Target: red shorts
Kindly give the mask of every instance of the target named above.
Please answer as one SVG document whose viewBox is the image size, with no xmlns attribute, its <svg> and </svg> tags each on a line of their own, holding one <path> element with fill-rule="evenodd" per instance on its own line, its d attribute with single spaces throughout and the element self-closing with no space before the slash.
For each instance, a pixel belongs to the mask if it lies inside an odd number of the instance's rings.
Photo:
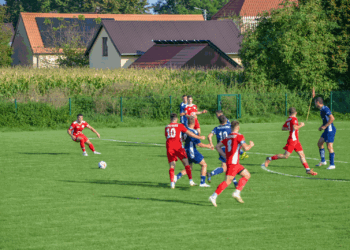
<svg viewBox="0 0 350 250">
<path fill-rule="evenodd" d="M 200 128 L 200 125 L 197 118 L 195 118 L 195 124 L 194 128 L 196 131 L 196 129 Z"/>
<path fill-rule="evenodd" d="M 227 164 L 227 168 L 226 175 L 233 176 L 235 176 L 240 173 L 245 169 L 242 165 L 238 164 Z"/>
<path fill-rule="evenodd" d="M 303 151 L 302 145 L 301 145 L 299 141 L 287 141 L 287 143 L 283 149 L 284 149 L 290 153 L 292 153 L 294 149 L 296 152 Z"/>
<path fill-rule="evenodd" d="M 77 138 L 79 137 L 81 141 L 82 138 L 85 142 L 86 141 L 89 139 L 83 134 L 78 134 L 74 136 L 76 136 L 76 139 L 73 141 L 80 142 L 76 140 L 78 139 Z"/>
<path fill-rule="evenodd" d="M 188 158 L 186 152 L 184 148 L 180 148 L 178 149 L 167 149 L 167 153 L 168 161 L 169 163 L 175 161 L 179 160 L 176 158 L 179 158 L 181 160 L 185 158 Z"/>
</svg>

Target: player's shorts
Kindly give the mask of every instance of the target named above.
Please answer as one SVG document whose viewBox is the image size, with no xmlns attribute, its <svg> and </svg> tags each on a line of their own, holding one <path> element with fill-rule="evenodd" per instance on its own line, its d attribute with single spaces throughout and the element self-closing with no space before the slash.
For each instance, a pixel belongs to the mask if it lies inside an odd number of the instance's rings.
<svg viewBox="0 0 350 250">
<path fill-rule="evenodd" d="M 167 153 L 168 161 L 169 163 L 175 161 L 177 161 L 179 157 L 180 161 L 181 160 L 185 158 L 188 158 L 186 152 L 184 148 L 181 148 L 177 149 L 167 149 Z"/>
<path fill-rule="evenodd" d="M 219 160 L 224 163 L 226 163 L 226 159 L 219 154 Z M 223 152 L 225 153 L 225 147 L 222 147 Z"/>
<path fill-rule="evenodd" d="M 195 130 L 200 128 L 200 125 L 197 118 L 195 118 L 195 124 L 194 128 Z"/>
<path fill-rule="evenodd" d="M 75 135 L 76 137 L 77 138 L 73 141 L 80 142 L 78 141 L 77 140 L 78 136 L 79 137 L 81 141 L 82 138 L 84 141 L 88 141 L 88 138 L 83 134 L 79 134 Z"/>
<path fill-rule="evenodd" d="M 236 175 L 241 173 L 245 168 L 242 165 L 238 164 L 227 164 L 227 168 L 226 175 L 232 176 L 236 176 Z"/>
<path fill-rule="evenodd" d="M 334 130 L 330 132 L 325 130 L 321 136 L 321 137 L 325 139 L 323 140 L 327 143 L 333 143 L 335 138 L 336 130 Z"/>
<path fill-rule="evenodd" d="M 303 149 L 301 143 L 298 141 L 287 141 L 287 143 L 283 149 L 289 152 L 290 153 L 292 153 L 294 149 L 296 152 L 303 151 Z"/>
<path fill-rule="evenodd" d="M 204 159 L 203 155 L 196 150 L 197 149 L 195 149 L 192 154 L 189 149 L 187 150 L 186 151 L 189 161 L 189 163 L 193 163 L 198 164 Z"/>
</svg>

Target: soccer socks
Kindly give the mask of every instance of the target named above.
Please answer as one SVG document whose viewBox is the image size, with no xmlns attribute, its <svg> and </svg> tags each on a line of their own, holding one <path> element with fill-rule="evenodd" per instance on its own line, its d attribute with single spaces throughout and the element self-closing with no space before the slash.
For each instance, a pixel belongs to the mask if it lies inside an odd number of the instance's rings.
<svg viewBox="0 0 350 250">
<path fill-rule="evenodd" d="M 244 152 L 241 148 L 240 150 L 240 154 L 241 156 Z"/>
<path fill-rule="evenodd" d="M 242 191 L 242 190 L 248 181 L 249 180 L 244 177 L 243 177 L 241 178 L 240 179 L 238 183 L 238 185 L 236 189 L 240 191 Z"/>
<path fill-rule="evenodd" d="M 91 145 L 90 143 L 89 147 L 94 153 L 95 149 L 92 143 Z"/>
<path fill-rule="evenodd" d="M 334 162 L 335 153 L 333 152 L 334 153 L 330 153 L 329 156 L 330 161 L 330 165 L 335 165 Z"/>
<path fill-rule="evenodd" d="M 174 182 L 174 170 L 175 169 L 171 168 L 169 170 L 170 181 L 173 182 Z"/>
<path fill-rule="evenodd" d="M 178 180 L 182 177 L 182 173 L 180 171 L 177 175 L 177 180 Z"/>
<path fill-rule="evenodd" d="M 278 155 L 273 155 L 275 156 L 269 157 L 269 159 L 270 161 L 275 160 L 279 159 L 278 158 Z"/>
<path fill-rule="evenodd" d="M 205 182 L 206 176 L 201 176 L 201 180 L 200 184 L 204 184 Z"/>
<path fill-rule="evenodd" d="M 80 140 L 80 145 L 81 147 L 83 152 L 85 152 L 85 141 L 84 140 Z"/>
<path fill-rule="evenodd" d="M 185 169 L 188 176 L 189 180 L 192 180 L 192 174 L 191 169 L 189 165 L 188 165 L 184 167 L 186 168 Z"/>
<path fill-rule="evenodd" d="M 226 190 L 227 185 L 228 186 L 226 182 L 224 180 L 217 188 L 215 192 L 217 195 L 220 195 L 225 188 Z"/>
<path fill-rule="evenodd" d="M 236 188 L 238 184 L 238 183 L 236 179 L 234 177 L 233 182 L 235 186 Z"/>
<path fill-rule="evenodd" d="M 310 171 L 310 169 L 307 162 L 303 163 L 304 168 L 308 171 L 309 169 Z"/>
<path fill-rule="evenodd" d="M 323 148 L 324 149 L 319 149 L 321 160 L 321 162 L 325 162 L 326 161 L 325 158 L 325 149 Z"/>
<path fill-rule="evenodd" d="M 217 168 L 210 173 L 211 175 L 212 176 L 220 174 L 224 172 L 223 168 L 221 167 L 219 167 Z"/>
</svg>

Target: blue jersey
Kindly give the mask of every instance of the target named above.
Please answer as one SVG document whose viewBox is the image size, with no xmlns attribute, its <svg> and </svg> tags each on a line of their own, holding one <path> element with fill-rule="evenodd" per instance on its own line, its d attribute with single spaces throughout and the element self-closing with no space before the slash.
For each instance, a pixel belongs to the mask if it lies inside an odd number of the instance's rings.
<svg viewBox="0 0 350 250">
<path fill-rule="evenodd" d="M 323 122 L 323 126 L 327 124 L 329 120 L 329 116 L 333 114 L 331 113 L 330 109 L 326 106 L 323 106 L 320 111 L 320 114 Z M 333 123 L 329 125 L 325 130 L 325 132 L 332 132 L 336 130 L 335 125 L 334 127 Z"/>
<path fill-rule="evenodd" d="M 231 126 L 231 124 L 228 118 L 227 121 L 226 125 Z"/>
<path fill-rule="evenodd" d="M 183 113 L 185 113 L 185 109 L 187 105 L 188 104 L 186 104 L 182 102 L 180 105 L 180 114 Z M 182 124 L 187 125 L 187 119 L 185 115 L 183 116 L 181 116 L 180 121 Z"/>
<path fill-rule="evenodd" d="M 213 129 L 211 133 L 216 135 L 217 141 L 217 143 L 221 142 L 224 139 L 231 133 L 231 125 L 230 123 L 226 123 L 228 124 L 218 126 Z"/>
<path fill-rule="evenodd" d="M 185 143 L 185 149 L 190 163 L 194 163 L 199 164 L 204 158 L 198 151 L 196 147 L 197 143 L 198 144 L 202 142 L 198 139 L 192 138 L 194 137 L 187 136 Z M 189 128 L 188 130 L 193 133 L 197 135 L 198 135 L 198 131 L 193 129 L 191 129 Z"/>
</svg>

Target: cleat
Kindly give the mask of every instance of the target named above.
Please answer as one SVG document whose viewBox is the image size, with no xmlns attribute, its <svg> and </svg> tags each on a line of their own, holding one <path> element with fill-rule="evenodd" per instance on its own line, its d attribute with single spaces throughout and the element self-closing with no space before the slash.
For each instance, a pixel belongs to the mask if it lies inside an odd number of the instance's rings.
<svg viewBox="0 0 350 250">
<path fill-rule="evenodd" d="M 311 170 L 307 170 L 306 173 L 312 175 L 313 176 L 317 175 L 317 172 L 314 172 L 312 168 Z"/>
<path fill-rule="evenodd" d="M 83 152 L 83 156 L 88 156 L 87 152 Z"/>
<path fill-rule="evenodd" d="M 211 173 L 207 173 L 207 179 L 210 184 L 211 182 Z"/>
<path fill-rule="evenodd" d="M 264 164 L 265 167 L 269 167 L 268 166 L 271 161 L 269 159 L 269 157 L 267 157 Z"/>
<path fill-rule="evenodd" d="M 174 175 L 174 183 L 178 182 L 177 181 L 177 175 Z"/>
<path fill-rule="evenodd" d="M 216 207 L 217 207 L 216 200 L 213 196 L 210 196 L 209 198 L 209 202 L 210 200 L 212 204 Z"/>
<path fill-rule="evenodd" d="M 100 152 L 94 151 L 94 154 L 102 154 Z"/>
<path fill-rule="evenodd" d="M 249 155 L 245 152 L 243 152 L 243 153 L 240 157 L 241 161 L 242 160 L 249 158 Z"/>
<path fill-rule="evenodd" d="M 318 167 L 323 166 L 323 165 L 327 165 L 327 164 L 326 160 L 325 162 L 321 162 L 318 164 L 314 166 Z"/>
<path fill-rule="evenodd" d="M 335 169 L 335 165 L 331 165 L 326 169 L 329 170 Z"/>
<path fill-rule="evenodd" d="M 244 202 L 241 197 L 240 194 L 239 194 L 235 192 L 232 194 L 233 198 L 234 198 L 240 203 L 244 203 Z"/>
<path fill-rule="evenodd" d="M 211 186 L 205 183 L 198 185 L 201 187 L 209 187 Z"/>
<path fill-rule="evenodd" d="M 171 189 L 175 189 L 175 182 L 171 182 L 171 186 L 170 184 Z"/>
<path fill-rule="evenodd" d="M 189 182 L 190 186 L 196 186 L 198 184 L 194 183 L 193 179 L 191 182 L 190 180 L 190 184 Z"/>
</svg>

